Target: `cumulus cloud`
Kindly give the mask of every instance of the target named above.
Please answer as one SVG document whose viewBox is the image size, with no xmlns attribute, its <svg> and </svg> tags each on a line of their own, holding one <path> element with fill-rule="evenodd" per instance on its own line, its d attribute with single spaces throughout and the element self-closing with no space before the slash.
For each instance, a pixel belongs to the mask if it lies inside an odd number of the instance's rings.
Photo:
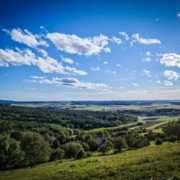
<svg viewBox="0 0 180 180">
<path fill-rule="evenodd" d="M 133 83 L 130 85 L 137 87 L 138 85 L 139 84 Z"/>
<path fill-rule="evenodd" d="M 46 37 L 51 41 L 52 41 L 58 50 L 63 51 L 73 54 L 83 55 L 88 55 L 97 54 L 101 52 L 101 51 L 110 52 L 110 48 L 104 46 L 108 45 L 108 37 L 105 36 L 101 34 L 101 35 L 93 37 L 85 38 L 81 38 L 75 35 L 70 35 L 59 33 L 48 33 Z"/>
<path fill-rule="evenodd" d="M 146 45 L 155 44 L 161 44 L 160 40 L 156 39 L 152 39 L 140 37 L 140 35 L 138 34 L 133 34 L 132 37 L 134 40 L 134 42 L 140 42 L 138 43 Z"/>
<path fill-rule="evenodd" d="M 106 61 L 102 62 L 105 64 L 108 64 L 108 62 Z"/>
<path fill-rule="evenodd" d="M 94 68 L 96 67 L 91 67 L 91 71 L 100 71 L 102 70 L 98 67 Z"/>
<path fill-rule="evenodd" d="M 145 75 L 149 77 L 151 77 L 150 71 L 149 71 L 145 69 L 143 69 L 141 74 L 142 76 Z"/>
<path fill-rule="evenodd" d="M 119 32 L 119 34 L 123 36 L 126 40 L 127 42 L 129 40 L 129 36 L 124 32 Z"/>
<path fill-rule="evenodd" d="M 30 47 L 36 47 L 42 45 L 40 46 L 44 46 L 48 47 L 49 46 L 47 42 L 43 40 L 42 41 L 42 36 L 40 35 L 36 35 L 38 34 L 33 35 L 31 32 L 26 29 L 23 32 L 22 30 L 18 28 L 19 29 L 6 30 L 8 29 L 3 29 L 3 31 L 10 35 L 13 40 L 17 42 L 22 43 Z"/>
<path fill-rule="evenodd" d="M 52 84 L 61 85 L 69 87 L 72 87 L 80 89 L 84 89 L 99 90 L 107 91 L 108 88 L 109 90 L 109 86 L 103 83 L 96 83 L 86 82 L 82 82 L 75 78 L 61 78 L 55 77 L 50 80 L 45 77 L 42 78 L 42 77 L 37 78 L 38 77 L 37 76 L 32 76 L 30 77 L 37 80 L 38 78 L 39 80 L 38 82 L 41 84 Z M 33 77 L 37 77 L 36 78 L 35 78 Z"/>
<path fill-rule="evenodd" d="M 45 57 L 36 56 L 31 50 L 27 49 L 23 51 L 19 50 L 15 51 L 10 49 L 5 49 L 7 50 L 0 49 L 0 66 L 4 66 L 8 67 L 9 65 L 18 66 L 26 65 L 31 66 L 31 65 L 38 66 L 42 72 L 47 73 L 52 73 L 54 72 L 62 74 L 84 75 L 88 74 L 85 71 L 77 70 L 74 68 L 73 68 L 66 66 L 65 67 L 60 63 L 56 60 L 50 57 L 49 56 Z"/>
<path fill-rule="evenodd" d="M 164 76 L 170 80 L 171 79 L 178 80 L 178 79 L 180 76 L 177 72 L 169 70 L 165 70 L 167 71 L 164 71 Z"/>
<path fill-rule="evenodd" d="M 116 65 L 119 67 L 121 67 L 121 65 L 119 64 Z"/>
<path fill-rule="evenodd" d="M 122 40 L 114 36 L 113 35 L 112 39 L 115 43 L 120 44 L 122 43 Z"/>
<path fill-rule="evenodd" d="M 177 16 L 180 17 L 180 13 L 177 13 Z"/>
<path fill-rule="evenodd" d="M 67 63 L 72 64 L 74 63 L 72 59 L 66 58 L 64 58 L 62 55 L 60 56 L 62 60 L 63 61 Z"/>
<path fill-rule="evenodd" d="M 173 53 L 166 54 L 168 53 L 164 54 L 161 60 L 160 61 L 161 64 L 165 64 L 165 66 L 176 66 L 180 68 L 180 55 Z"/>
</svg>

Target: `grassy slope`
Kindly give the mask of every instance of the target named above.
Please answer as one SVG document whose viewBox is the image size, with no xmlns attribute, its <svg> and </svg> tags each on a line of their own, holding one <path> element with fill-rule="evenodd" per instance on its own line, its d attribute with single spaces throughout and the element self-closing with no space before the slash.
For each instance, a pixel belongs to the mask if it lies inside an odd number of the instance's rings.
<svg viewBox="0 0 180 180">
<path fill-rule="evenodd" d="M 113 155 L 104 156 L 96 157 L 92 157 L 80 160 L 72 161 L 65 161 L 61 163 L 57 162 L 46 163 L 41 165 L 39 165 L 32 169 L 31 168 L 21 169 L 9 171 L 4 171 L 0 172 L 0 180 L 45 180 L 49 179 L 56 180 L 77 180 L 81 179 L 86 180 L 105 179 L 109 180 L 114 179 L 125 180 L 131 179 L 133 180 L 146 179 L 150 180 L 152 178 L 154 179 L 152 180 L 165 178 L 166 179 L 173 177 L 173 180 L 180 178 L 180 143 L 176 143 L 172 144 L 166 144 L 158 146 L 153 146 L 137 150 L 125 151 L 119 154 Z"/>
</svg>

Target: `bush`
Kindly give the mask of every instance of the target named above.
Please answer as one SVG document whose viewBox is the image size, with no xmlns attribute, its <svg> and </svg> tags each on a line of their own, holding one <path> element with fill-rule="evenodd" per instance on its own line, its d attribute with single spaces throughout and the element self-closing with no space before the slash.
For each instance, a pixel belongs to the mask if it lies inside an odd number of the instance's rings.
<svg viewBox="0 0 180 180">
<path fill-rule="evenodd" d="M 159 137 L 157 140 L 156 138 L 155 144 L 157 145 L 161 145 L 162 143 L 162 141 Z"/>
<path fill-rule="evenodd" d="M 66 143 L 65 146 L 65 156 L 68 158 L 75 158 L 76 159 L 78 154 L 78 152 L 79 154 L 82 149 L 83 149 L 81 145 L 77 143 L 73 142 L 68 142 L 70 143 Z"/>
<path fill-rule="evenodd" d="M 178 140 L 178 137 L 174 135 L 171 135 L 168 139 L 169 142 L 174 142 Z"/>
<path fill-rule="evenodd" d="M 87 157 L 87 153 L 83 150 L 85 149 L 81 149 L 81 150 L 77 155 L 77 159 L 86 158 Z"/>
<path fill-rule="evenodd" d="M 53 150 L 50 157 L 50 161 L 54 161 L 63 159 L 64 155 L 64 150 L 58 149 L 54 150 Z"/>
</svg>

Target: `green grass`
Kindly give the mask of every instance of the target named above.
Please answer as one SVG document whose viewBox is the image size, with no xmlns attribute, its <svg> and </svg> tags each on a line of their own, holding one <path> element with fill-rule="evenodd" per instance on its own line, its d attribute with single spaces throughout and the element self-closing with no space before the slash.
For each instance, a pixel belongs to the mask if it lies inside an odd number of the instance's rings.
<svg viewBox="0 0 180 180">
<path fill-rule="evenodd" d="M 151 180 L 149 179 L 157 180 L 165 178 L 166 179 L 173 177 L 173 179 L 180 179 L 180 143 L 171 143 L 158 146 L 153 145 L 149 147 L 136 150 L 125 151 L 119 154 L 103 156 L 96 157 L 92 157 L 80 160 L 64 160 L 61 164 L 59 161 L 47 163 L 39 165 L 34 168 L 26 168 L 14 170 L 4 171 L 0 171 L 0 180 L 98 180 L 102 179 L 109 180 L 137 180 L 144 179 Z"/>
<path fill-rule="evenodd" d="M 99 128 L 94 129 L 90 130 L 86 130 L 89 131 L 93 132 L 104 131 L 114 131 L 119 130 L 125 128 L 130 128 L 131 129 L 133 125 L 135 129 L 136 126 L 137 128 L 138 126 L 139 128 L 138 123 L 142 121 L 137 121 L 137 122 L 126 124 L 121 125 L 114 127 Z"/>
<path fill-rule="evenodd" d="M 180 117 L 180 116 L 175 116 L 177 117 L 162 117 L 156 120 L 161 121 L 170 121 L 175 120 L 175 121 L 179 119 Z"/>
</svg>

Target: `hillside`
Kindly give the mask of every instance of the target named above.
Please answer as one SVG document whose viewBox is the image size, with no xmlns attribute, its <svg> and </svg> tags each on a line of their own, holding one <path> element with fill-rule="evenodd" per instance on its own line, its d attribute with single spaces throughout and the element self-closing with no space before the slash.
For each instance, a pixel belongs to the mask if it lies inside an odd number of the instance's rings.
<svg viewBox="0 0 180 180">
<path fill-rule="evenodd" d="M 125 151 L 119 154 L 95 157 L 90 157 L 85 159 L 79 160 L 64 160 L 61 162 L 57 161 L 38 165 L 34 168 L 27 168 L 14 170 L 4 171 L 0 171 L 0 180 L 42 180 L 40 179 L 47 180 L 85 180 L 92 179 L 90 180 L 107 179 L 107 180 L 114 179 L 119 180 L 123 179 L 130 180 L 151 179 L 155 180 L 172 178 L 170 179 L 176 180 L 180 179 L 180 143 L 170 143 L 157 146 L 152 146 L 140 149 L 128 151 Z"/>
</svg>

